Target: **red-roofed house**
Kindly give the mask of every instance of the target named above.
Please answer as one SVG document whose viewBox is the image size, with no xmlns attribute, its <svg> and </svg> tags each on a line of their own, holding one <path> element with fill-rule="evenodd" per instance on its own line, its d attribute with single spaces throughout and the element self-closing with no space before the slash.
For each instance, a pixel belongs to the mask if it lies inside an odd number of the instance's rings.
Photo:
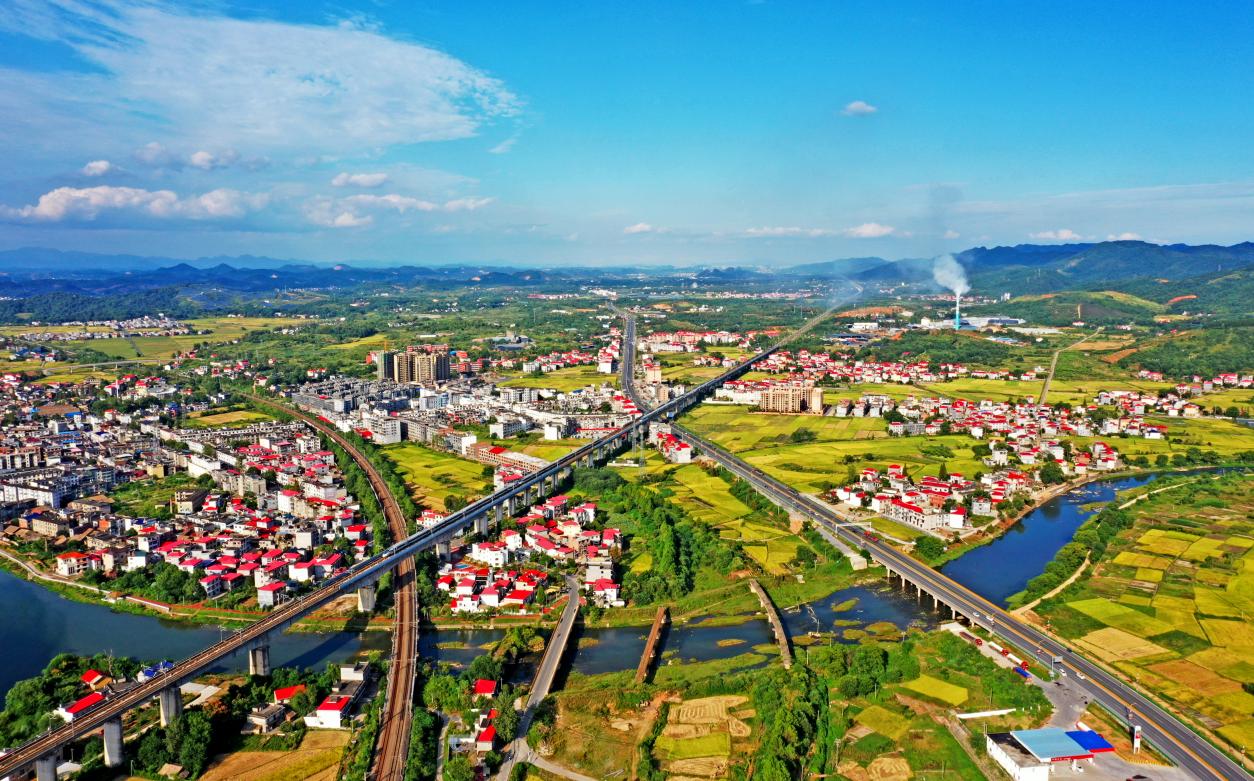
<svg viewBox="0 0 1254 781">
<path fill-rule="evenodd" d="M 306 690 L 306 686 L 302 684 L 284 687 L 274 690 L 273 694 L 275 703 L 286 704 L 296 695 Z"/>
<path fill-rule="evenodd" d="M 104 692 L 94 692 L 70 704 L 57 709 L 56 713 L 60 716 L 67 722 L 71 722 L 77 717 L 83 714 L 106 699 Z"/>
<path fill-rule="evenodd" d="M 498 685 L 497 681 L 488 679 L 477 679 L 472 686 L 472 695 L 476 698 L 491 698 L 495 697 L 498 689 Z"/>
</svg>

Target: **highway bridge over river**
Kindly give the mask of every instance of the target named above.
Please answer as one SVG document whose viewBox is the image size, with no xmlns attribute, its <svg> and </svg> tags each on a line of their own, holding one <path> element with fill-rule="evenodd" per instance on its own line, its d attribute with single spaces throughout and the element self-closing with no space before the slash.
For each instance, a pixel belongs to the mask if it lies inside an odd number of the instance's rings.
<svg viewBox="0 0 1254 781">
<path fill-rule="evenodd" d="M 813 328 L 830 314 L 830 309 L 778 342 L 721 375 L 654 409 L 644 413 L 621 429 L 581 447 L 519 481 L 448 515 L 441 523 L 418 532 L 365 559 L 301 597 L 278 606 L 259 621 L 237 631 L 180 663 L 164 674 L 121 691 L 61 727 L 55 728 L 0 757 L 0 779 L 34 765 L 38 781 L 55 781 L 58 760 L 65 745 L 97 732 L 103 732 L 105 765 L 118 768 L 124 763 L 122 717 L 130 710 L 158 699 L 163 725 L 180 715 L 179 685 L 207 671 L 225 657 L 247 650 L 252 674 L 269 675 L 269 638 L 306 616 L 347 594 L 356 593 L 363 610 L 374 607 L 374 586 L 382 574 L 395 569 L 420 552 L 433 548 L 447 556 L 452 541 L 470 530 L 486 534 L 491 526 L 553 492 L 575 467 L 605 462 L 615 453 L 643 440 L 651 422 L 671 419 L 700 401 L 725 381 L 735 379 L 790 340 Z M 337 432 L 302 414 L 302 418 L 335 440 L 358 461 L 388 515 L 391 495 L 387 486 L 370 464 Z M 404 741 L 396 741 L 394 751 L 405 751 Z"/>
<path fill-rule="evenodd" d="M 1143 738 L 1199 781 L 1234 781 L 1252 778 L 1243 766 L 1155 702 L 1105 668 L 1083 657 L 1063 642 L 876 537 L 865 535 L 862 526 L 841 515 L 834 507 L 802 493 L 740 459 L 724 449 L 674 423 L 670 413 L 672 432 L 789 512 L 803 515 L 851 546 L 867 550 L 875 562 L 884 566 L 889 580 L 898 579 L 902 586 L 930 596 L 935 604 L 1015 645 L 1044 668 L 1059 665 L 1073 671 L 1068 685 L 1080 688 L 1131 728 L 1139 727 Z M 634 386 L 634 338 L 624 347 L 623 387 L 630 397 L 641 402 Z M 620 312 L 625 318 L 627 335 L 634 337 L 634 316 Z"/>
</svg>

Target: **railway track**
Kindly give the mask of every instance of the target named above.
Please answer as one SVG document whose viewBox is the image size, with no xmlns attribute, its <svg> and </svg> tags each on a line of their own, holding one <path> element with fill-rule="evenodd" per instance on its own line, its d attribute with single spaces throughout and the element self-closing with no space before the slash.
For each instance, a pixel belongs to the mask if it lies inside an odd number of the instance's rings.
<svg viewBox="0 0 1254 781">
<path fill-rule="evenodd" d="M 399 781 L 403 779 L 411 735 L 415 677 L 418 653 L 417 647 L 418 617 L 415 563 L 412 558 L 407 558 L 395 567 L 393 578 L 395 617 L 392 647 L 385 702 L 376 750 L 372 776 L 379 781 Z M 300 410 L 257 396 L 249 396 L 257 403 L 299 418 L 340 445 L 363 470 L 383 512 L 394 540 L 401 540 L 408 536 L 407 522 L 395 497 L 375 467 L 355 445 L 332 426 Z"/>
</svg>

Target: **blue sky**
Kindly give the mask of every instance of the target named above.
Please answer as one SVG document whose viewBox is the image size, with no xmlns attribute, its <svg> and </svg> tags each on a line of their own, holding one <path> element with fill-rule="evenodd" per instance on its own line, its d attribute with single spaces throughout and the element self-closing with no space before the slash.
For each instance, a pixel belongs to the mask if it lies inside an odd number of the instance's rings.
<svg viewBox="0 0 1254 781">
<path fill-rule="evenodd" d="M 1254 14 L 1237 4 L 1100 3 L 658 2 L 631 3 L 417 2 L 208 4 L 9 0 L 0 7 L 0 146 L 9 152 L 0 174 L 0 249 L 27 246 L 188 257 L 248 253 L 332 261 L 563 263 L 793 263 L 854 256 L 923 257 L 970 246 L 1128 237 L 1162 242 L 1231 243 L 1254 238 L 1254 78 Z"/>
</svg>

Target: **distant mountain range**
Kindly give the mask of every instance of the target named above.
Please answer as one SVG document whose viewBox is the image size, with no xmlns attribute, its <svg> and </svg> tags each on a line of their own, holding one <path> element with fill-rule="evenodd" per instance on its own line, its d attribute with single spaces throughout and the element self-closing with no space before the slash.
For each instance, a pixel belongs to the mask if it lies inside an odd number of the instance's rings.
<svg viewBox="0 0 1254 781">
<path fill-rule="evenodd" d="M 1137 241 L 1114 241 L 1110 242 L 1051 245 L 1019 245 L 1011 247 L 975 247 L 954 255 L 967 272 L 976 292 L 992 293 L 1006 291 L 1018 294 L 1054 292 L 1075 289 L 1095 289 L 1136 280 L 1180 280 L 1254 267 L 1254 243 L 1247 242 L 1227 247 L 1212 245 L 1160 245 Z M 928 259 L 887 260 L 873 257 L 805 264 L 785 269 L 783 273 L 812 278 L 838 278 L 875 284 L 926 283 L 931 279 L 932 260 Z"/>
<path fill-rule="evenodd" d="M 193 260 L 28 248 L 0 252 L 0 295 L 19 297 L 56 292 L 107 295 L 160 287 L 196 288 L 255 294 L 291 288 L 342 289 L 365 284 L 388 285 L 423 284 L 438 287 L 481 286 L 533 287 L 554 284 L 607 281 L 621 283 L 648 277 L 672 277 L 714 284 L 743 283 L 771 284 L 782 279 L 805 280 L 845 279 L 869 285 L 931 285 L 931 259 L 889 260 L 877 257 L 861 257 L 803 264 L 781 269 L 765 269 L 729 263 L 719 268 L 633 267 L 508 268 L 497 265 L 385 265 L 368 261 L 329 264 L 256 256 L 204 257 Z M 1226 247 L 1211 245 L 1159 245 L 1136 241 L 971 248 L 956 254 L 977 292 L 1026 294 L 1074 290 L 1099 290 L 1105 287 L 1212 277 L 1254 267 L 1254 243 L 1248 242 Z"/>
</svg>

